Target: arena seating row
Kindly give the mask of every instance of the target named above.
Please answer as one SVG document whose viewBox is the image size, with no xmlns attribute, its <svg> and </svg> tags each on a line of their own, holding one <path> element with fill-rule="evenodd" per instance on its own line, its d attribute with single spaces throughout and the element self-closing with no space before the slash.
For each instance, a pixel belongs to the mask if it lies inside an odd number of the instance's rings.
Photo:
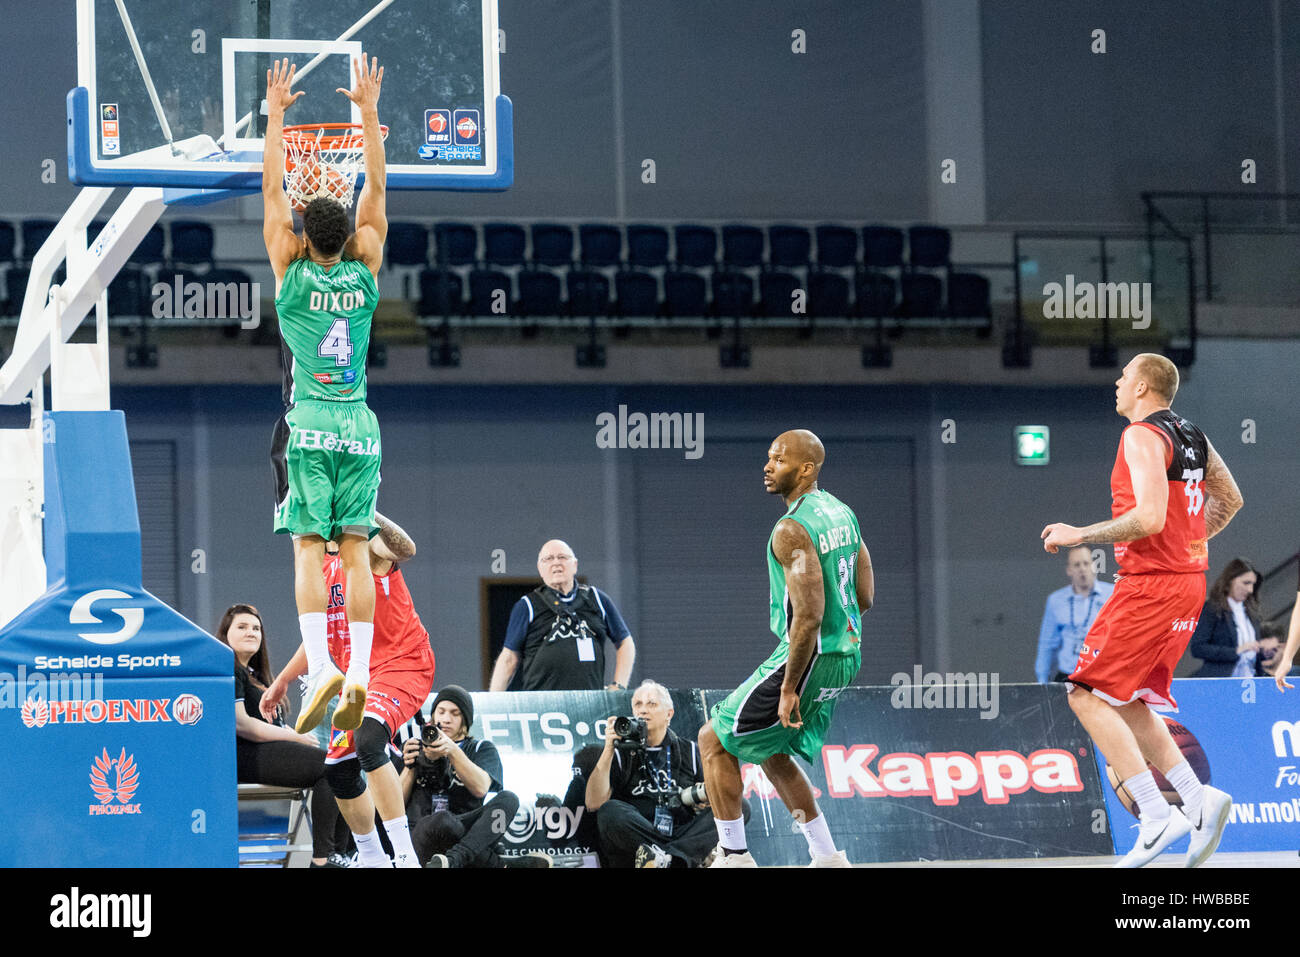
<svg viewBox="0 0 1300 957">
<path fill-rule="evenodd" d="M 953 268 L 950 231 L 939 227 L 846 226 L 728 225 L 718 228 L 700 225 L 531 224 L 442 222 L 432 225 L 398 221 L 390 224 L 386 254 L 387 267 L 416 278 L 418 291 L 403 283 L 414 311 L 423 318 L 504 315 L 515 318 L 562 316 L 627 318 L 932 317 L 990 320 L 990 282 L 981 274 Z M 206 222 L 178 220 L 153 226 L 110 288 L 110 309 L 117 315 L 147 314 L 152 277 L 206 267 L 196 278 L 210 282 L 248 281 L 247 273 L 217 268 L 213 227 Z M 6 264 L 4 315 L 19 312 L 32 256 L 56 224 L 50 220 L 23 220 L 17 233 L 10 223 L 0 222 L 0 265 Z M 103 223 L 94 223 L 89 234 L 93 237 Z"/>
<path fill-rule="evenodd" d="M 429 230 L 417 223 L 393 223 L 390 227 L 387 257 L 392 266 L 419 268 L 418 314 L 423 317 L 464 315 L 487 316 L 499 312 L 500 290 L 505 292 L 512 316 L 715 317 L 941 317 L 990 319 L 989 280 L 977 273 L 955 271 L 950 260 L 951 233 L 935 226 L 898 227 L 823 225 L 818 227 L 729 225 L 720 228 L 685 223 L 677 226 L 589 224 L 571 225 L 487 223 L 480 230 L 471 224 L 443 222 Z"/>
</svg>

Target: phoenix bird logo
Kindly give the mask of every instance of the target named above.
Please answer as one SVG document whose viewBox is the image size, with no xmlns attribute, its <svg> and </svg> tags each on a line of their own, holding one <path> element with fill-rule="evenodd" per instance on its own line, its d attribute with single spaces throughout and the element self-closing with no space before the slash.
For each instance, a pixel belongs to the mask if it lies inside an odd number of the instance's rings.
<svg viewBox="0 0 1300 957">
<path fill-rule="evenodd" d="M 48 702 L 30 697 L 24 703 L 21 710 L 21 719 L 26 727 L 42 727 L 48 722 L 50 714 Z"/>
<path fill-rule="evenodd" d="M 129 803 L 137 788 L 139 774 L 132 755 L 127 756 L 123 747 L 117 759 L 111 759 L 104 748 L 100 756 L 95 759 L 90 775 L 91 788 L 100 804 L 104 805 L 112 803 L 115 799 L 124 805 Z M 116 779 L 113 786 L 108 785 L 108 774 L 116 766 Z"/>
</svg>

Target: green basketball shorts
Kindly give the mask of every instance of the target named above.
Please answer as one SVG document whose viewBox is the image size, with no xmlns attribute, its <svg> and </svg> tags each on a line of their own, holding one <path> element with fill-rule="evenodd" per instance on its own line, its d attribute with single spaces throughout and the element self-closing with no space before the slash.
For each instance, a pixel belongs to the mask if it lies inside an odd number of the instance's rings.
<svg viewBox="0 0 1300 957">
<path fill-rule="evenodd" d="M 271 455 L 276 484 L 275 532 L 319 536 L 328 540 L 337 538 L 345 526 L 364 526 L 372 537 L 377 531 L 375 512 L 381 465 L 380 433 L 376 416 L 364 402 L 330 402 L 304 399 L 288 409 L 276 425 Z"/>
<path fill-rule="evenodd" d="M 818 764 L 824 738 L 832 719 L 838 692 L 850 684 L 860 668 L 861 653 L 815 655 L 799 684 L 801 728 L 782 727 L 778 714 L 781 685 L 784 679 L 789 650 L 788 644 L 782 643 L 771 656 L 736 690 L 711 710 L 712 727 L 725 749 L 742 761 L 757 764 L 778 753 L 799 755 L 811 764 Z"/>
</svg>

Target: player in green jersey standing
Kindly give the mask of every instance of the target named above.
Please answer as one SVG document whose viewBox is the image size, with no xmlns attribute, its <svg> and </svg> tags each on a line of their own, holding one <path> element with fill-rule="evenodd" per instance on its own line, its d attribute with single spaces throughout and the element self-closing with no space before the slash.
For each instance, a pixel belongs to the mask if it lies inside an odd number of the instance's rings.
<svg viewBox="0 0 1300 957">
<path fill-rule="evenodd" d="M 780 495 L 789 509 L 770 535 L 767 552 L 770 587 L 770 623 L 779 645 L 746 682 L 714 708 L 699 736 L 707 794 L 719 833 L 719 848 L 712 867 L 756 867 L 746 845 L 741 803 L 743 788 L 739 760 L 760 765 L 807 838 L 814 867 L 850 867 L 844 852 L 837 851 L 813 795 L 809 780 L 790 756 L 795 753 L 811 763 L 817 762 L 839 692 L 849 685 L 861 666 L 861 616 L 874 600 L 874 581 L 868 550 L 862 542 L 858 521 L 852 510 L 816 484 L 826 453 L 817 435 L 802 429 L 779 435 L 770 446 L 763 479 L 767 492 Z"/>
<path fill-rule="evenodd" d="M 291 91 L 296 68 L 283 59 L 267 72 L 267 120 L 263 169 L 264 239 L 277 284 L 275 301 L 284 348 L 286 411 L 274 431 L 272 454 L 277 483 L 276 532 L 293 534 L 296 602 L 308 664 L 308 686 L 296 728 L 301 734 L 320 724 L 330 699 L 343 688 L 343 698 L 333 716 L 334 727 L 348 731 L 361 725 L 368 681 L 375 601 L 367 543 L 377 529 L 374 513 L 380 476 L 380 437 L 377 419 L 366 404 L 366 359 L 386 233 L 384 148 L 376 110 L 383 73 L 375 58 L 368 65 L 364 56 L 354 66 L 353 90 L 339 90 L 360 109 L 364 139 L 365 183 L 357 199 L 355 230 L 349 236 L 347 213 L 334 198 L 314 198 L 303 211 L 303 236 L 294 233 L 292 211 L 284 186 L 284 113 L 304 93 Z M 322 569 L 326 541 L 337 540 L 346 576 L 346 609 L 351 647 L 347 676 L 341 675 L 330 659 L 327 646 L 327 593 Z"/>
</svg>

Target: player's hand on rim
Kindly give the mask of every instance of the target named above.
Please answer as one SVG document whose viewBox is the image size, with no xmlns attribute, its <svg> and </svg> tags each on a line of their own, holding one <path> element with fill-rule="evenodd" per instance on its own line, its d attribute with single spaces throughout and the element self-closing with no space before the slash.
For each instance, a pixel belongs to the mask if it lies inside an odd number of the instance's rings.
<svg viewBox="0 0 1300 957">
<path fill-rule="evenodd" d="M 266 97 L 268 112 L 283 112 L 300 98 L 305 95 L 305 91 L 290 92 L 296 73 L 296 64 L 290 64 L 287 57 L 274 63 L 273 69 L 267 70 L 267 88 Z"/>
<path fill-rule="evenodd" d="M 799 703 L 799 695 L 795 692 L 782 689 L 780 695 L 778 713 L 782 726 L 788 728 L 802 728 L 803 724 L 801 718 Z"/>
<path fill-rule="evenodd" d="M 338 87 L 336 91 L 342 93 L 359 108 L 376 107 L 380 92 L 384 70 L 378 63 L 377 57 L 372 57 L 369 66 L 366 65 L 366 58 L 363 54 L 360 60 L 353 62 L 354 83 L 352 91 Z"/>
<path fill-rule="evenodd" d="M 1062 523 L 1054 523 L 1046 526 L 1039 537 L 1044 540 L 1044 550 L 1055 555 L 1060 547 L 1073 547 L 1082 543 L 1081 529 Z"/>
</svg>

